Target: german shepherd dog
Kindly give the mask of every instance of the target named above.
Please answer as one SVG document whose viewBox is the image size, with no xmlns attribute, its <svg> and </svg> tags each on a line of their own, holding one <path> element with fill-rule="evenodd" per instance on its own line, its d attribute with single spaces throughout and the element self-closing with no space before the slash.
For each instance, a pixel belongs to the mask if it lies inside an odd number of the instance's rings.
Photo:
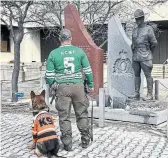
<svg viewBox="0 0 168 158">
<path fill-rule="evenodd" d="M 47 155 L 48 158 L 55 157 L 60 158 L 64 158 L 66 157 L 58 156 L 57 154 L 59 150 L 59 141 L 56 134 L 54 122 L 54 118 L 50 112 L 49 113 L 49 109 L 45 102 L 45 90 L 43 90 L 40 95 L 36 95 L 32 90 L 30 94 L 31 97 L 33 114 L 34 117 L 32 129 L 33 139 L 33 145 L 27 148 L 31 149 L 35 149 L 35 154 L 39 157 L 43 155 Z"/>
</svg>

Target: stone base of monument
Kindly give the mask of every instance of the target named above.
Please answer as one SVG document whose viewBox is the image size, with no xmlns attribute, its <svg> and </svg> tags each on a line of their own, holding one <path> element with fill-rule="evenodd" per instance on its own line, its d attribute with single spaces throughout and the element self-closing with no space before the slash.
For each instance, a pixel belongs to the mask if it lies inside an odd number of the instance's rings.
<svg viewBox="0 0 168 158">
<path fill-rule="evenodd" d="M 167 103 L 162 101 L 158 101 L 154 100 L 154 101 L 147 102 L 141 101 L 132 101 L 128 103 L 126 109 L 114 109 L 110 107 L 105 107 L 105 119 L 123 121 L 134 122 L 141 123 L 157 125 L 166 121 L 167 121 L 168 113 L 167 107 Z M 99 118 L 100 114 L 99 108 L 100 107 L 94 106 L 93 117 L 95 118 Z M 91 105 L 89 108 L 89 117 L 91 113 Z"/>
<path fill-rule="evenodd" d="M 143 123 L 157 125 L 162 123 L 166 121 L 168 116 L 167 104 L 166 102 L 158 101 L 147 102 L 141 101 L 132 101 L 128 103 L 127 104 L 126 109 L 114 109 L 110 107 L 105 107 L 105 119 L 108 120 L 126 121 L 131 122 Z M 93 117 L 97 119 L 99 118 L 100 114 L 99 108 L 97 105 L 96 101 L 93 101 Z M 50 105 L 50 109 L 55 112 L 57 112 L 57 110 L 55 108 L 55 104 L 54 101 L 52 105 Z M 92 101 L 90 101 L 90 105 L 88 109 L 90 118 L 91 114 Z M 74 113 L 74 111 L 72 107 L 71 111 L 73 115 Z M 51 98 L 50 99 L 51 101 Z"/>
</svg>

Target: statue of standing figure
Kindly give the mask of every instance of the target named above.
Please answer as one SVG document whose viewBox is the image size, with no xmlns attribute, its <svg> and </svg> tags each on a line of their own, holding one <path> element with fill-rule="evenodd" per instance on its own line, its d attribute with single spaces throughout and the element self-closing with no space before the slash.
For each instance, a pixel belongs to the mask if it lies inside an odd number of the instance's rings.
<svg viewBox="0 0 168 158">
<path fill-rule="evenodd" d="M 152 27 L 148 25 L 144 22 L 144 14 L 143 10 L 139 9 L 137 9 L 134 13 L 135 21 L 136 19 L 137 26 L 138 27 L 134 28 L 132 35 L 132 44 L 131 46 L 133 54 L 132 58 L 133 62 L 133 68 L 135 75 L 135 94 L 131 96 L 129 96 L 130 99 L 139 100 L 140 100 L 140 92 L 141 76 L 140 78 L 141 69 L 142 69 L 145 75 L 147 83 L 147 96 L 143 98 L 144 101 L 151 100 L 153 100 L 153 79 L 151 75 L 151 74 L 153 67 L 152 58 L 153 60 L 153 53 L 155 48 L 157 44 L 157 41 Z"/>
</svg>

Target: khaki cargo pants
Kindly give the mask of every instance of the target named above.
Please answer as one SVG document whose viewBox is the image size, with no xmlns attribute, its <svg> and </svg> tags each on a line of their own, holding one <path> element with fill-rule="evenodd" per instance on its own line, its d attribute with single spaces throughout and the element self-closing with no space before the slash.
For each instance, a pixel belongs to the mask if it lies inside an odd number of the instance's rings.
<svg viewBox="0 0 168 158">
<path fill-rule="evenodd" d="M 83 83 L 69 83 L 65 84 L 60 84 L 58 87 L 57 92 L 56 109 L 58 110 L 59 120 L 60 129 L 62 134 L 61 139 L 63 144 L 69 148 L 72 148 L 72 133 L 70 117 L 70 112 L 71 106 L 72 104 L 75 112 L 77 125 L 77 126 L 81 134 L 81 141 L 90 141 L 89 125 L 88 114 L 89 101 L 84 91 L 84 87 Z"/>
</svg>

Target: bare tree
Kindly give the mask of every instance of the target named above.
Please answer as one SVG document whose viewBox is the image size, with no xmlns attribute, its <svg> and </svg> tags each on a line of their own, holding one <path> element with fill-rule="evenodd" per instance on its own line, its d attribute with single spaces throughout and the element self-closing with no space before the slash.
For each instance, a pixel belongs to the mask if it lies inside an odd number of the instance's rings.
<svg viewBox="0 0 168 158">
<path fill-rule="evenodd" d="M 33 27 L 37 30 L 44 28 L 47 28 L 48 31 L 46 33 L 50 36 L 55 34 L 59 34 L 60 28 L 62 28 L 64 24 L 62 19 L 63 17 L 63 12 L 64 8 L 67 3 L 68 2 L 59 0 L 57 1 L 1 1 L 1 22 L 5 24 L 8 28 L 10 32 L 10 36 L 11 36 L 14 42 L 14 67 L 12 75 L 12 101 L 17 101 L 16 93 L 18 92 L 18 80 L 20 68 L 20 45 L 22 41 L 25 34 L 29 32 L 24 32 L 24 28 L 29 25 Z"/>
<path fill-rule="evenodd" d="M 131 3 L 139 5 L 141 7 L 146 7 L 152 10 L 155 5 L 159 5 L 164 3 L 168 0 L 122 0 L 104 1 L 100 0 L 94 1 L 86 1 L 76 0 L 78 1 L 74 1 L 70 2 L 76 5 L 79 12 L 80 16 L 84 23 L 86 28 L 94 41 L 98 46 L 102 47 L 107 41 L 107 25 L 109 18 L 113 15 L 119 15 L 122 19 L 126 19 L 128 20 L 127 25 L 129 29 L 129 26 L 132 30 L 133 24 L 133 13 L 135 8 L 131 8 Z M 51 14 L 55 17 L 56 17 L 56 21 L 59 21 L 59 24 L 62 29 L 63 25 L 62 19 L 63 19 L 64 8 L 67 4 L 67 2 L 60 0 L 57 1 L 51 1 L 47 2 L 48 9 Z M 50 28 L 49 30 L 48 28 L 48 34 L 50 35 L 54 30 Z M 54 18 L 53 21 L 54 23 Z"/>
<path fill-rule="evenodd" d="M 156 6 L 154 5 L 162 4 L 168 1 L 168 0 L 146 0 L 146 3 L 151 6 Z"/>
<path fill-rule="evenodd" d="M 125 0 L 105 1 L 98 0 L 96 1 L 83 1 L 79 0 L 70 2 L 76 5 L 79 12 L 80 16 L 84 23 L 86 27 L 86 28 L 93 39 L 96 43 L 96 44 L 100 45 L 103 43 L 107 36 L 104 33 L 107 28 L 108 27 L 103 24 L 107 23 L 110 16 L 115 14 L 119 12 L 119 8 L 121 7 L 122 2 L 127 1 Z M 67 2 L 66 1 L 58 0 L 56 1 L 49 1 L 43 2 L 46 7 L 46 12 L 49 13 L 51 22 L 50 23 L 54 25 L 52 26 L 56 26 L 56 22 L 58 24 L 61 29 L 64 25 L 63 21 L 64 13 L 64 9 L 67 4 Z M 47 29 L 48 37 L 52 34 L 55 33 L 59 33 L 59 30 L 54 30 L 57 28 L 55 27 L 51 27 Z M 52 14 L 52 19 L 51 17 Z"/>
<path fill-rule="evenodd" d="M 23 2 L 25 1 L 20 2 L 8 1 L 1 1 L 1 21 L 7 26 L 10 31 L 11 37 L 13 38 L 14 44 L 14 67 L 12 75 L 12 101 L 17 101 L 17 99 L 15 95 L 18 91 L 18 79 L 20 67 L 20 44 L 23 38 L 24 34 L 24 22 L 27 16 L 27 15 L 29 8 L 33 3 L 33 1 Z M 12 26 L 16 25 L 17 27 L 15 28 Z"/>
<path fill-rule="evenodd" d="M 96 44 L 100 45 L 105 41 L 107 36 L 105 32 L 106 29 L 107 31 L 107 25 L 105 25 L 103 24 L 107 23 L 110 16 L 116 14 L 121 6 L 122 2 L 127 1 L 125 0 L 105 1 L 98 0 L 96 1 L 81 1 L 79 0 L 70 2 L 76 5 L 79 12 L 80 16 L 84 23 L 86 28 Z M 53 15 L 59 19 L 59 23 L 61 27 L 63 27 L 63 23 L 62 23 L 64 7 L 67 5 L 67 2 L 59 0 L 57 1 L 51 1 L 47 2 L 48 9 L 52 12 Z M 51 30 L 47 30 L 50 32 L 51 34 Z"/>
<path fill-rule="evenodd" d="M 102 46 L 106 43 L 107 39 L 107 25 L 108 21 L 111 16 L 116 14 L 119 13 L 119 8 L 123 7 L 122 6 L 122 3 L 126 0 L 118 0 L 114 1 L 91 1 L 86 3 L 86 2 L 81 3 L 81 7 L 80 13 L 81 17 L 85 23 L 87 23 L 86 27 L 92 38 L 98 46 Z M 82 9 L 83 7 L 83 11 Z"/>
<path fill-rule="evenodd" d="M 23 39 L 25 33 L 24 31 L 24 27 L 28 24 L 33 26 L 44 27 L 49 25 L 50 26 L 58 26 L 57 22 L 54 18 L 52 13 L 48 11 L 48 7 L 45 2 L 24 1 L 1 1 L 1 22 L 5 24 L 8 28 L 10 30 L 10 34 L 14 42 L 14 67 L 12 75 L 12 101 L 17 101 L 17 98 L 15 94 L 18 92 L 18 80 L 20 68 L 20 45 Z"/>
<path fill-rule="evenodd" d="M 60 29 L 64 27 L 63 16 L 64 18 L 64 8 L 67 4 L 67 2 L 66 1 L 58 0 L 56 1 L 48 1 L 40 2 L 45 6 L 45 10 L 44 8 L 43 12 L 46 12 L 48 16 L 46 16 L 47 19 L 45 20 L 49 19 L 47 20 L 49 21 L 42 25 L 44 26 L 48 29 L 44 30 L 47 36 L 45 37 L 48 38 L 52 35 L 54 36 L 59 34 L 60 30 Z M 42 21 L 45 19 L 42 19 L 44 18 L 40 19 Z M 35 17 L 38 18 L 40 17 Z"/>
</svg>

